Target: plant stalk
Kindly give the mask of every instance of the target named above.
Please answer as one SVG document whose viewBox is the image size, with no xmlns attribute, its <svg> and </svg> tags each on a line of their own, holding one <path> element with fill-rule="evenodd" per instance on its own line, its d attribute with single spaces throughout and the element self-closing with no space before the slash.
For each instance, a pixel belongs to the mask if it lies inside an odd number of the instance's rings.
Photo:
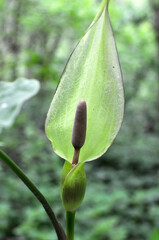
<svg viewBox="0 0 159 240">
<path fill-rule="evenodd" d="M 75 211 L 73 212 L 66 211 L 66 224 L 67 236 L 69 240 L 74 240 L 74 229 L 75 215 Z"/>
<path fill-rule="evenodd" d="M 58 236 L 58 240 L 68 240 L 64 231 L 62 227 L 56 218 L 56 217 L 52 209 L 46 199 L 43 195 L 38 189 L 32 182 L 24 173 L 14 162 L 10 157 L 1 150 L 0 151 L 0 159 L 17 175 L 30 190 L 33 194 L 38 200 L 42 205 L 45 211 L 50 219 L 52 224 L 55 229 L 57 236 Z"/>
</svg>

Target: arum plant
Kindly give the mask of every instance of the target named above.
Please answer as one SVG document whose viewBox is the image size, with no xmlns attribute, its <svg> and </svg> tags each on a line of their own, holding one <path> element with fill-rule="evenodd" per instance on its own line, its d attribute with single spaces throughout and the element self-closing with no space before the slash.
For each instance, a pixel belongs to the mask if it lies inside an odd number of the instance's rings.
<svg viewBox="0 0 159 240">
<path fill-rule="evenodd" d="M 80 205 L 84 196 L 86 185 L 86 178 L 84 168 L 85 162 L 91 161 L 100 157 L 109 148 L 120 129 L 123 117 L 124 107 L 124 99 L 122 77 L 117 51 L 108 12 L 108 0 L 103 0 L 100 8 L 95 18 L 83 37 L 79 42 L 71 55 L 62 75 L 59 84 L 47 115 L 46 124 L 46 134 L 52 143 L 55 153 L 65 160 L 61 178 L 61 196 L 64 207 L 66 211 L 67 221 L 67 235 L 70 240 L 74 240 L 74 227 L 75 211 Z"/>
<path fill-rule="evenodd" d="M 95 18 L 83 37 L 79 42 L 71 55 L 62 75 L 61 79 L 48 112 L 45 127 L 47 136 L 52 143 L 55 153 L 65 160 L 61 177 L 61 197 L 63 205 L 66 211 L 66 216 L 67 236 L 56 218 L 52 209 L 45 198 L 36 187 L 10 158 L 0 150 L 0 158 L 13 170 L 32 192 L 41 203 L 55 228 L 59 240 L 74 240 L 74 228 L 75 212 L 82 202 L 84 197 L 86 186 L 86 176 L 84 166 L 86 162 L 94 160 L 100 157 L 109 148 L 116 136 L 121 126 L 124 109 L 124 97 L 121 71 L 116 47 L 108 12 L 108 0 L 103 0 L 100 8 Z"/>
</svg>

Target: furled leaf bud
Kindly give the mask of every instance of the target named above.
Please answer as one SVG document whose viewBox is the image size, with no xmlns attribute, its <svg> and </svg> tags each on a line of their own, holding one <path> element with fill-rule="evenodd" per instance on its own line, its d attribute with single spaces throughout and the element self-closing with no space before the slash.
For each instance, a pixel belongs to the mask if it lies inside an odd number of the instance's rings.
<svg viewBox="0 0 159 240">
<path fill-rule="evenodd" d="M 61 182 L 61 196 L 64 208 L 67 210 L 65 211 L 70 211 L 72 212 L 76 210 L 79 207 L 83 200 L 85 194 L 86 184 L 86 177 L 84 167 L 84 163 L 80 163 L 77 165 L 73 167 L 72 166 L 71 164 L 67 162 L 66 161 L 63 170 Z M 68 170 L 72 167 L 72 170 Z"/>
<path fill-rule="evenodd" d="M 62 170 L 61 179 L 60 192 L 61 200 L 62 198 L 62 194 L 64 182 L 68 174 L 73 168 L 72 164 L 70 162 L 66 161 L 65 162 Z"/>
</svg>

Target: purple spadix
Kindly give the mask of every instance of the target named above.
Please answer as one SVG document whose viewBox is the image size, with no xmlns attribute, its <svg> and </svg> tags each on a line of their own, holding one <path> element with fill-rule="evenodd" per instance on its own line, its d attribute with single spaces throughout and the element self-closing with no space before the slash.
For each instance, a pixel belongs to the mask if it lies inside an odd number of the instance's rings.
<svg viewBox="0 0 159 240">
<path fill-rule="evenodd" d="M 84 100 L 80 100 L 80 101 L 77 106 L 74 123 L 72 137 L 72 144 L 74 147 L 75 151 L 73 159 L 72 164 L 77 164 L 78 162 L 79 153 L 81 148 L 84 144 L 86 136 L 87 118 L 87 109 L 86 102 Z"/>
</svg>

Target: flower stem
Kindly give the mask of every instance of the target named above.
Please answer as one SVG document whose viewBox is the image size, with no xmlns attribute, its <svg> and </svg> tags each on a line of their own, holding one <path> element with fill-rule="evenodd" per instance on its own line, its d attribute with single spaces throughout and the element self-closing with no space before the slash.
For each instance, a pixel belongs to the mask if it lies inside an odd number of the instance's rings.
<svg viewBox="0 0 159 240">
<path fill-rule="evenodd" d="M 68 240 L 64 231 L 62 227 L 56 218 L 56 217 L 54 213 L 49 204 L 43 195 L 32 182 L 24 173 L 14 162 L 14 161 L 9 158 L 9 156 L 2 151 L 0 149 L 0 158 L 4 163 L 8 165 L 8 166 L 23 182 L 30 190 L 33 194 L 39 201 L 42 205 L 48 216 L 49 217 L 58 237 L 58 240 Z"/>
<path fill-rule="evenodd" d="M 75 215 L 75 211 L 73 212 L 66 211 L 66 224 L 67 236 L 69 240 L 74 240 L 74 229 Z"/>
</svg>

